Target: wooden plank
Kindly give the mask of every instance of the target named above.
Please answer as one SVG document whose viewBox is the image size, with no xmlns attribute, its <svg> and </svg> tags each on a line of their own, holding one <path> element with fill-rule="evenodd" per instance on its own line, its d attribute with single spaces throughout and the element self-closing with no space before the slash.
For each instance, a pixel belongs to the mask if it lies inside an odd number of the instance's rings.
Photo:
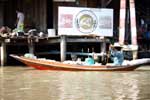
<svg viewBox="0 0 150 100">
<path fill-rule="evenodd" d="M 79 1 L 79 6 L 87 7 L 88 1 L 89 0 L 79 0 L 78 3 Z"/>
<path fill-rule="evenodd" d="M 43 31 L 45 32 L 47 29 L 47 0 L 42 0 L 43 2 L 43 12 L 42 10 L 43 14 Z M 51 20 L 50 18 L 49 20 Z"/>
<path fill-rule="evenodd" d="M 69 55 L 73 54 L 81 56 L 93 56 L 93 53 L 87 53 L 83 52 L 66 52 L 66 55 Z M 55 55 L 58 54 L 59 56 L 60 52 L 61 51 L 51 51 L 49 52 L 39 52 L 35 54 L 38 55 L 45 55 L 50 54 L 48 55 L 55 54 Z M 94 53 L 95 54 L 98 56 L 103 56 L 105 54 L 102 52 L 100 53 Z"/>
<path fill-rule="evenodd" d="M 3 23 L 4 19 L 4 16 L 3 13 L 4 15 L 3 10 L 3 6 L 4 8 L 3 3 L 0 3 L 0 26 L 3 26 L 4 21 Z"/>
</svg>

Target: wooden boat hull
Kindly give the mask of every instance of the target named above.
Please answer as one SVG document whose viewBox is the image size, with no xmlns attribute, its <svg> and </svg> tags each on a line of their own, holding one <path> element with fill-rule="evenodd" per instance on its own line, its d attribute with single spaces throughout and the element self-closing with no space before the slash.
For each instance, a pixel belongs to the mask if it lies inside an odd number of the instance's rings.
<svg viewBox="0 0 150 100">
<path fill-rule="evenodd" d="M 61 62 L 49 60 L 45 60 L 37 59 L 28 58 L 21 56 L 13 55 L 9 55 L 14 58 L 15 58 L 15 59 L 20 61 L 28 66 L 32 67 L 36 69 L 43 70 L 56 70 L 71 71 L 132 71 L 139 67 L 141 64 L 128 65 L 120 66 L 103 65 L 101 65 L 96 66 L 96 65 L 91 66 L 85 65 L 69 64 L 65 64 Z"/>
</svg>

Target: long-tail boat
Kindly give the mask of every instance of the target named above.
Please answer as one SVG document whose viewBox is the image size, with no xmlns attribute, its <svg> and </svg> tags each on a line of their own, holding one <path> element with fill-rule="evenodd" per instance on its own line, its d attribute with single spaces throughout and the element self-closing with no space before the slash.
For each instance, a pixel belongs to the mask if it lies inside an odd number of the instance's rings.
<svg viewBox="0 0 150 100">
<path fill-rule="evenodd" d="M 149 58 L 139 59 L 133 60 L 128 62 L 130 63 L 127 64 L 118 66 L 109 64 L 105 65 L 98 64 L 94 65 L 90 65 L 78 64 L 73 64 L 65 63 L 53 60 L 42 59 L 34 58 L 29 58 L 22 56 L 20 56 L 12 54 L 10 56 L 23 63 L 28 66 L 32 67 L 36 69 L 43 70 L 54 70 L 71 71 L 132 71 L 141 66 L 145 64 L 149 64 L 150 63 L 150 59 Z"/>
</svg>

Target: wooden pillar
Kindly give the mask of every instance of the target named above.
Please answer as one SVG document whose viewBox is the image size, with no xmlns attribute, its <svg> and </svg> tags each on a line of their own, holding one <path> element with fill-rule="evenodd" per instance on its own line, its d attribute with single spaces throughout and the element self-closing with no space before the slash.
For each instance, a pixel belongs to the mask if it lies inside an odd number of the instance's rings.
<svg viewBox="0 0 150 100">
<path fill-rule="evenodd" d="M 105 53 L 106 51 L 106 43 L 105 39 L 103 39 L 101 45 L 101 53 Z"/>
<path fill-rule="evenodd" d="M 106 55 L 105 56 L 106 50 L 106 43 L 105 39 L 103 39 L 101 45 L 101 52 L 102 54 L 101 59 L 102 63 L 104 63 Z"/>
<path fill-rule="evenodd" d="M 137 39 L 137 35 L 136 22 L 136 17 L 135 8 L 135 4 L 134 0 L 130 0 L 130 20 L 131 22 L 130 23 L 131 27 L 130 25 L 131 33 L 131 42 L 133 46 L 137 47 L 137 50 L 134 50 L 133 53 L 133 59 L 136 59 L 137 57 L 138 52 Z"/>
<path fill-rule="evenodd" d="M 125 32 L 125 24 L 126 10 L 126 0 L 120 0 L 120 13 L 119 26 L 119 42 L 122 46 L 124 44 Z"/>
<path fill-rule="evenodd" d="M 28 45 L 29 49 L 29 53 L 34 54 L 34 47 L 33 43 Z"/>
<path fill-rule="evenodd" d="M 101 52 L 105 53 L 106 51 L 106 42 L 104 40 L 101 44 Z"/>
<path fill-rule="evenodd" d="M 29 53 L 34 54 L 34 44 L 31 38 L 29 38 L 28 41 L 28 45 Z"/>
<path fill-rule="evenodd" d="M 1 44 L 0 54 L 1 58 L 1 66 L 4 66 L 6 63 L 6 58 L 7 60 L 6 56 L 7 58 L 6 49 L 6 45 L 3 41 Z"/>
<path fill-rule="evenodd" d="M 60 55 L 61 61 L 65 61 L 66 59 L 66 36 L 61 36 L 60 49 L 61 53 L 60 51 Z"/>
<path fill-rule="evenodd" d="M 136 17 L 135 8 L 135 4 L 134 0 L 130 0 L 130 17 L 131 25 L 130 23 L 131 27 L 130 25 L 131 31 L 131 42 L 133 45 L 137 45 L 137 35 L 136 22 Z"/>
</svg>

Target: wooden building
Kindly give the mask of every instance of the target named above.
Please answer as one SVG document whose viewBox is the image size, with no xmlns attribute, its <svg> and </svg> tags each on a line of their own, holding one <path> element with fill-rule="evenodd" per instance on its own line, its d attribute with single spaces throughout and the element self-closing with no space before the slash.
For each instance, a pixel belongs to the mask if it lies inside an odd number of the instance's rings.
<svg viewBox="0 0 150 100">
<path fill-rule="evenodd" d="M 57 33 L 58 25 L 58 6 L 67 6 L 82 7 L 86 7 L 99 8 L 104 7 L 102 8 L 109 7 L 111 8 L 113 4 L 112 0 L 0 0 L 0 26 L 7 26 L 14 30 L 17 17 L 16 19 L 16 10 L 21 10 L 25 15 L 25 29 L 26 33 L 29 29 L 35 28 L 39 31 L 41 31 L 45 33 L 46 34 L 47 33 L 47 29 L 52 28 L 56 29 L 56 33 Z M 27 39 L 21 39 L 15 38 L 8 40 L 11 42 L 7 42 L 6 43 L 7 39 L 1 39 L 1 65 L 5 65 L 7 61 L 10 61 L 9 54 L 12 53 L 20 53 L 20 52 L 24 53 L 28 52 L 28 50 L 22 48 L 29 48 L 29 53 L 30 52 L 34 52 L 35 49 L 40 47 L 43 48 L 43 45 L 48 48 L 45 49 L 48 49 L 49 47 L 50 45 L 60 49 L 61 47 L 66 45 L 65 40 L 64 42 L 63 37 L 59 37 L 58 35 L 58 37 L 47 39 L 41 39 L 37 40 L 40 42 L 36 43 L 33 38 L 33 40 L 34 44 L 29 43 Z M 87 37 L 73 37 L 75 38 L 70 37 L 72 38 L 67 38 L 67 42 L 72 43 L 79 43 L 79 41 L 81 45 L 75 45 L 81 47 L 82 44 L 83 46 L 83 43 L 87 43 L 87 46 L 89 46 L 89 43 L 96 43 L 103 42 L 98 39 L 95 39 Z M 66 60 L 63 58 L 66 58 L 65 55 L 61 54 L 60 57 L 61 60 Z M 62 48 L 61 53 L 65 53 L 67 47 L 63 49 Z M 59 44 L 60 42 L 60 47 L 58 46 Z M 71 50 L 72 51 L 73 50 L 69 48 L 69 50 Z M 48 45 L 49 46 L 46 46 L 45 45 L 45 44 Z M 55 46 L 53 45 L 51 44 L 55 44 Z M 95 46 L 98 44 L 94 44 Z M 119 6 L 119 1 L 118 4 Z M 34 46 L 35 48 L 32 47 Z"/>
<path fill-rule="evenodd" d="M 25 25 L 26 29 L 33 28 L 35 28 L 41 31 L 42 31 L 46 32 L 48 28 L 55 28 L 57 31 L 58 10 L 58 6 L 71 6 L 78 7 L 76 6 L 83 7 L 102 8 L 106 8 L 106 7 L 115 9 L 114 12 L 115 12 L 114 16 L 115 14 L 114 20 L 117 20 L 119 17 L 119 13 L 118 15 L 119 9 L 119 0 L 81 0 L 0 0 L 0 26 L 4 25 L 9 27 L 13 29 L 15 26 L 16 16 L 16 12 L 14 12 L 18 9 L 20 9 L 24 12 L 25 16 Z M 118 25 L 117 23 L 113 25 Z"/>
<path fill-rule="evenodd" d="M 58 11 L 58 6 L 66 6 L 83 7 L 102 8 L 113 8 L 114 10 L 114 26 L 115 28 L 119 26 L 119 16 L 120 4 L 120 0 L 0 0 L 0 26 L 4 25 L 7 26 L 8 26 L 13 29 L 15 26 L 16 16 L 16 12 L 14 12 L 18 9 L 21 9 L 24 13 L 26 17 L 25 20 L 25 24 L 26 28 L 35 28 L 41 31 L 45 31 L 44 32 L 49 28 L 55 28 L 57 31 Z M 149 0 L 137 0 L 135 1 L 136 5 L 136 11 L 138 22 L 139 22 L 140 17 L 147 18 L 149 13 Z"/>
</svg>

